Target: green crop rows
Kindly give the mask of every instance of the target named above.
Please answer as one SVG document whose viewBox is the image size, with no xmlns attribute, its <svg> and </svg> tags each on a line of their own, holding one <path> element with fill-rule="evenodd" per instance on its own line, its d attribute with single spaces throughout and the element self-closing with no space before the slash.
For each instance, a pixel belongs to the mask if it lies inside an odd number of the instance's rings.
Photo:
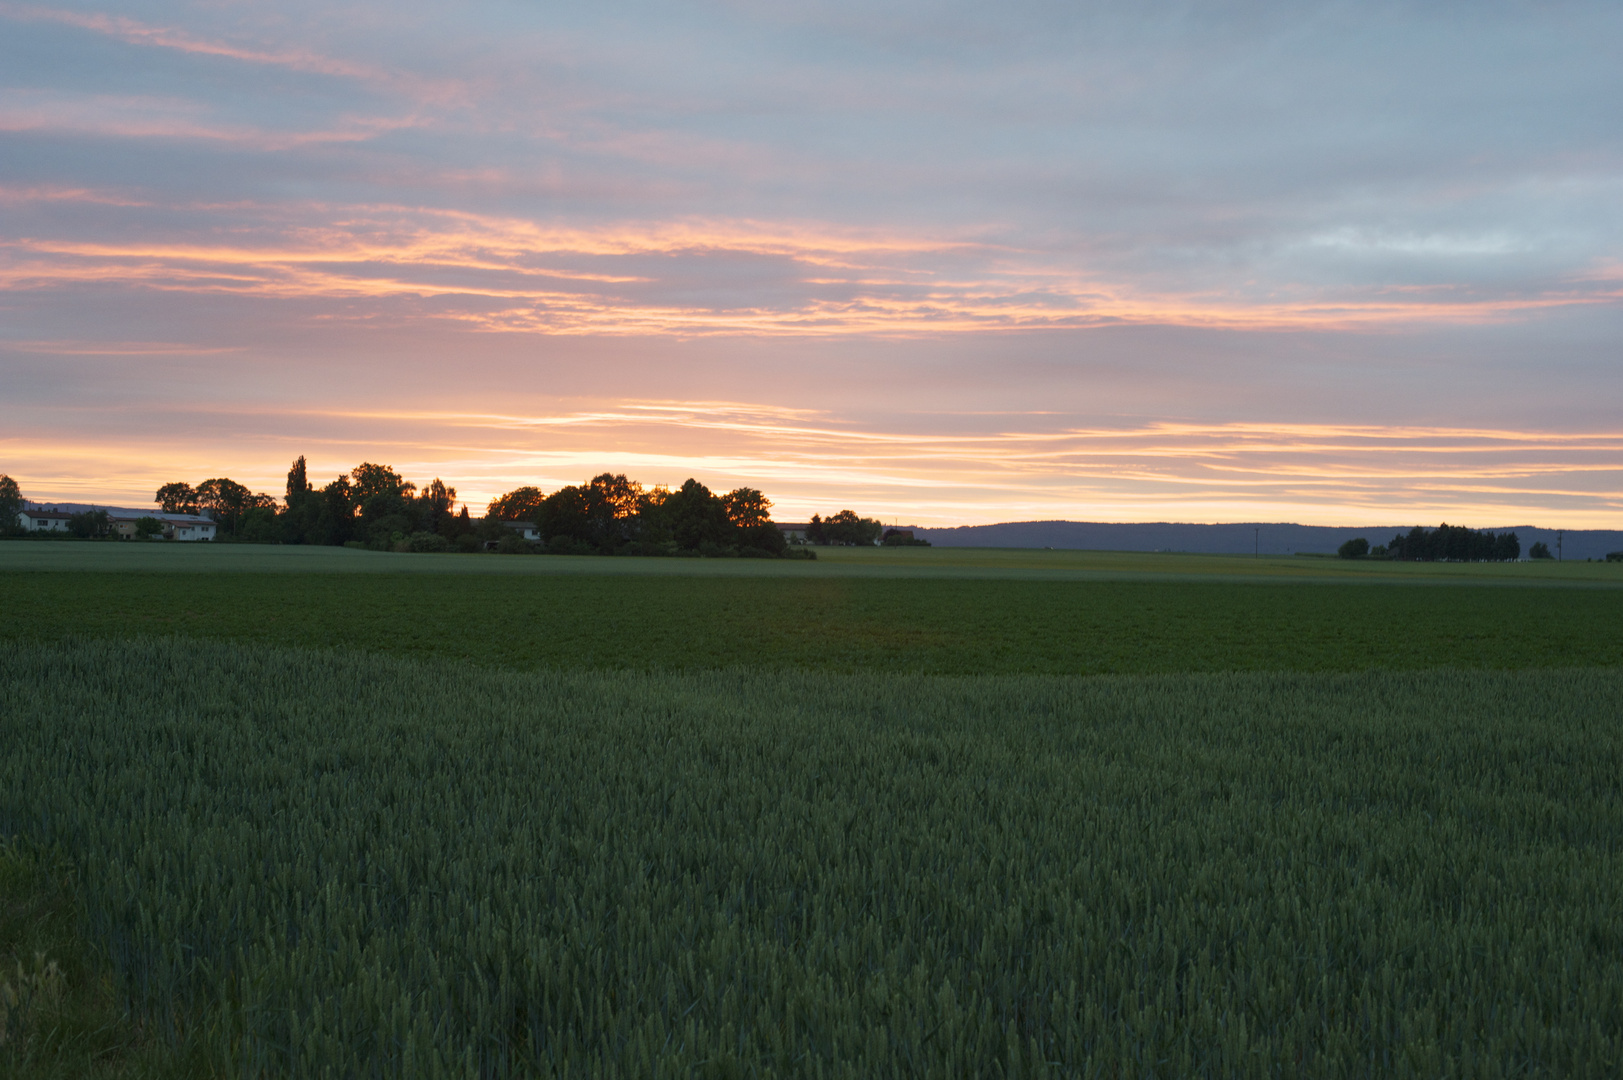
<svg viewBox="0 0 1623 1080">
<path fill-rule="evenodd" d="M 1158 673 L 1235 670 L 1337 670 L 1601 666 L 1623 663 L 1623 589 L 1462 584 L 1308 584 L 1286 581 L 1049 581 L 930 578 L 390 574 L 0 573 L 0 589 L 17 617 L 0 621 L 0 639 L 28 640 L 179 635 L 298 647 L 351 648 L 422 658 L 445 657 L 502 668 L 685 670 L 723 667 L 976 674 Z M 612 563 L 636 560 L 491 557 L 485 563 Z M 692 567 L 697 560 L 645 560 Z M 714 560 L 752 566 L 769 560 Z"/>
<path fill-rule="evenodd" d="M 514 672 L 359 654 L 172 639 L 0 644 L 0 832 L 76 857 L 90 938 L 104 943 L 141 1022 L 239 1076 L 1039 1076 L 1616 1076 L 1623 1067 L 1623 735 L 1623 670 L 972 677 L 791 671 Z"/>
</svg>

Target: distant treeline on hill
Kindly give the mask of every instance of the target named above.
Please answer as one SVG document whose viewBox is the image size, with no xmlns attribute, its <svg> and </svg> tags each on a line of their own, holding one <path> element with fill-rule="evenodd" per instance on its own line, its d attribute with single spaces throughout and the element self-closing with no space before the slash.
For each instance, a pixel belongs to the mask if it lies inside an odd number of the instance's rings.
<svg viewBox="0 0 1623 1080">
<path fill-rule="evenodd" d="M 1434 530 L 1416 526 L 1406 535 L 1397 535 L 1384 549 L 1378 548 L 1371 550 L 1372 555 L 1406 561 L 1458 561 L 1462 562 L 1515 561 L 1521 554 L 1520 540 L 1514 531 L 1497 534 L 1444 523 Z"/>
<path fill-rule="evenodd" d="M 1364 526 L 1322 526 L 1275 522 L 1215 523 L 1179 523 L 1167 522 L 1115 523 L 1050 520 L 939 528 L 915 528 L 913 533 L 937 546 L 1024 548 L 1246 555 L 1330 554 L 1357 537 L 1380 544 L 1384 538 L 1411 533 L 1413 523 L 1380 523 Z M 1494 533 L 1516 532 L 1525 557 L 1545 548 L 1567 560 L 1604 559 L 1623 550 L 1623 530 L 1559 530 L 1520 524 L 1487 530 Z"/>
</svg>

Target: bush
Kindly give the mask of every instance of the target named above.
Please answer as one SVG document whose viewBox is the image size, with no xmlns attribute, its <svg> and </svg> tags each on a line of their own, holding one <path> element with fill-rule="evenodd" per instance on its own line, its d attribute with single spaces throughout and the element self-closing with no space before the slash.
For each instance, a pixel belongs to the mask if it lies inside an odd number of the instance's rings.
<svg viewBox="0 0 1623 1080">
<path fill-rule="evenodd" d="M 1623 562 L 1623 551 L 1606 553 L 1605 560 L 1607 562 Z"/>
<path fill-rule="evenodd" d="M 500 538 L 496 543 L 495 551 L 500 554 L 529 554 L 534 553 L 535 549 L 530 543 L 510 530 L 507 535 Z"/>
<path fill-rule="evenodd" d="M 1536 560 L 1545 559 L 1554 559 L 1547 545 L 1543 542 L 1535 542 L 1531 547 L 1529 551 L 1529 557 Z"/>
<path fill-rule="evenodd" d="M 1344 559 L 1353 559 L 1365 557 L 1370 553 L 1370 543 L 1364 538 L 1349 539 L 1338 548 L 1337 555 Z"/>
<path fill-rule="evenodd" d="M 885 531 L 881 541 L 882 546 L 931 546 L 929 541 L 914 536 L 912 530 L 889 529 Z"/>
<path fill-rule="evenodd" d="M 412 534 L 409 538 L 409 547 L 412 552 L 419 553 L 444 553 L 449 551 L 451 547 L 450 540 L 436 533 L 420 531 Z"/>
</svg>

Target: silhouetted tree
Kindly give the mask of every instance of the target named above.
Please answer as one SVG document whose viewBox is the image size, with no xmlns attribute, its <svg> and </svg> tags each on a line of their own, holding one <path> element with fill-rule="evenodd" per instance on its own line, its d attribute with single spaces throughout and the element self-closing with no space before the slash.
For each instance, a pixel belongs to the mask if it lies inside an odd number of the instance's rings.
<svg viewBox="0 0 1623 1080">
<path fill-rule="evenodd" d="M 211 515 L 221 529 L 235 536 L 239 533 L 245 515 L 248 511 L 261 509 L 273 511 L 270 519 L 274 520 L 275 499 L 265 493 L 256 494 L 246 487 L 228 478 L 211 478 L 198 485 L 194 493 L 197 506 Z"/>
<path fill-rule="evenodd" d="M 1555 558 L 1545 542 L 1534 542 L 1529 550 L 1529 558 L 1537 560 L 1547 560 Z"/>
<path fill-rule="evenodd" d="M 156 491 L 155 500 L 165 513 L 194 514 L 198 513 L 198 497 L 188 482 L 173 482 L 164 485 Z"/>
<path fill-rule="evenodd" d="M 68 529 L 75 537 L 90 538 L 104 536 L 108 533 L 110 526 L 108 513 L 103 510 L 92 510 L 72 514 L 69 518 Z"/>
<path fill-rule="evenodd" d="M 1337 555 L 1344 559 L 1356 559 L 1368 555 L 1370 546 L 1366 538 L 1349 539 L 1338 548 Z"/>
<path fill-rule="evenodd" d="M 404 497 L 416 490 L 415 485 L 407 481 L 389 466 L 364 462 L 351 471 L 353 499 L 357 505 L 364 505 L 367 500 L 381 494 Z"/>
<path fill-rule="evenodd" d="M 881 541 L 882 546 L 931 546 L 929 541 L 914 536 L 911 530 L 902 530 L 893 528 L 885 531 Z"/>
<path fill-rule="evenodd" d="M 390 548 L 416 530 L 412 494 L 417 488 L 389 466 L 366 462 L 351 471 L 350 499 L 358 518 L 355 529 L 359 537 L 375 548 Z"/>
<path fill-rule="evenodd" d="M 724 502 L 697 480 L 690 478 L 663 501 L 660 510 L 663 526 L 679 549 L 688 550 L 720 549 L 727 545 L 732 529 Z"/>
<path fill-rule="evenodd" d="M 487 516 L 504 521 L 534 521 L 537 513 L 545 497 L 536 486 L 524 486 L 509 492 L 490 501 L 487 508 Z"/>
<path fill-rule="evenodd" d="M 738 488 L 722 497 L 727 518 L 737 528 L 751 528 L 771 521 L 770 510 L 773 504 L 761 491 L 750 488 Z"/>
<path fill-rule="evenodd" d="M 451 508 L 456 500 L 456 488 L 447 487 L 437 476 L 418 496 L 416 503 L 419 531 L 449 537 L 453 518 Z"/>
<path fill-rule="evenodd" d="M 305 544 L 318 543 L 319 525 L 322 514 L 322 497 L 314 491 L 308 477 L 305 457 L 301 455 L 293 463 L 287 475 L 284 509 L 277 521 L 279 535 L 282 542 L 292 544 Z"/>
<path fill-rule="evenodd" d="M 1408 534 L 1396 536 L 1387 546 L 1387 557 L 1394 559 L 1412 561 L 1476 561 L 1511 560 L 1519 557 L 1519 540 L 1514 532 L 1499 535 L 1444 523 L 1435 531 L 1416 526 Z"/>
<path fill-rule="evenodd" d="M 319 494 L 319 511 L 313 532 L 306 542 L 328 545 L 342 545 L 355 537 L 355 507 L 349 476 L 341 475 L 322 488 Z"/>
<path fill-rule="evenodd" d="M 882 523 L 875 519 L 863 519 L 852 510 L 843 510 L 822 521 L 822 533 L 827 538 L 824 542 L 835 545 L 872 546 L 880 539 L 883 531 Z"/>
<path fill-rule="evenodd" d="M 285 504 L 289 509 L 308 499 L 312 492 L 312 486 L 308 479 L 305 456 L 300 455 L 293 463 L 287 475 L 285 500 Z"/>
<path fill-rule="evenodd" d="M 18 531 L 20 527 L 19 516 L 24 504 L 18 483 L 8 475 L 0 474 L 0 534 Z"/>
<path fill-rule="evenodd" d="M 533 518 L 545 542 L 556 550 L 567 550 L 570 544 L 587 547 L 607 553 L 640 538 L 644 512 L 651 504 L 641 486 L 624 475 L 603 473 L 578 486 L 566 486 L 544 499 Z"/>
</svg>

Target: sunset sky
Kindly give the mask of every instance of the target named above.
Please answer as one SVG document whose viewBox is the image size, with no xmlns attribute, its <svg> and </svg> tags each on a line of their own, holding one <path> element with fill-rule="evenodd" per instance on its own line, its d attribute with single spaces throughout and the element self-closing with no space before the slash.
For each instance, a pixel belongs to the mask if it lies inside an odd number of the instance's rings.
<svg viewBox="0 0 1623 1080">
<path fill-rule="evenodd" d="M 225 475 L 278 495 L 290 459 L 305 453 L 318 483 L 365 460 L 389 463 L 420 484 L 440 475 L 473 507 L 524 482 L 550 489 L 610 470 L 652 483 L 762 487 L 782 521 L 847 507 L 890 521 L 953 525 L 1038 518 L 1623 528 L 1623 5 L 1608 3 L 601 3 L 0 3 L 0 466 L 33 498 L 144 505 L 160 482 Z"/>
</svg>

